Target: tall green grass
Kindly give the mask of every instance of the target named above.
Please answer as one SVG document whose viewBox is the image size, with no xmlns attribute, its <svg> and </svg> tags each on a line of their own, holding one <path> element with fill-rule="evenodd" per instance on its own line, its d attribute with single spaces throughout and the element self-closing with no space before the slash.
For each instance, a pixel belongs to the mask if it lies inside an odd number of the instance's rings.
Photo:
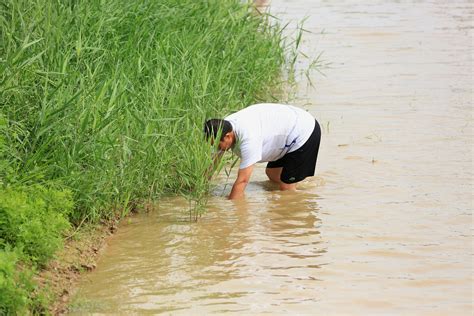
<svg viewBox="0 0 474 316">
<path fill-rule="evenodd" d="M 156 199 L 165 194 L 185 195 L 193 206 L 200 207 L 205 203 L 210 184 L 205 174 L 212 160 L 209 145 L 203 140 L 202 127 L 206 118 L 219 117 L 258 101 L 274 101 L 272 93 L 280 88 L 287 49 L 279 26 L 268 22 L 267 18 L 254 14 L 249 5 L 236 0 L 0 0 L 0 289 L 5 295 L 0 298 L 0 313 L 22 313 L 28 310 L 44 313 L 44 304 L 30 294 L 36 291 L 29 272 L 44 265 L 61 243 L 61 237 L 72 223 L 91 221 L 125 212 L 144 199 Z"/>
<path fill-rule="evenodd" d="M 17 146 L 18 182 L 53 181 L 64 185 L 73 191 L 76 207 L 71 216 L 74 222 L 86 217 L 95 220 L 117 208 L 123 208 L 132 200 L 157 197 L 161 194 L 184 194 L 193 199 L 200 199 L 207 192 L 208 182 L 203 176 L 210 160 L 208 151 L 204 150 L 201 131 L 205 118 L 222 115 L 262 99 L 267 91 L 279 84 L 281 70 L 285 60 L 280 29 L 252 13 L 248 6 L 236 0 L 181 0 L 137 1 L 121 0 L 105 1 L 1 0 L 0 65 L 0 110 L 12 128 L 18 126 L 23 132 Z"/>
</svg>

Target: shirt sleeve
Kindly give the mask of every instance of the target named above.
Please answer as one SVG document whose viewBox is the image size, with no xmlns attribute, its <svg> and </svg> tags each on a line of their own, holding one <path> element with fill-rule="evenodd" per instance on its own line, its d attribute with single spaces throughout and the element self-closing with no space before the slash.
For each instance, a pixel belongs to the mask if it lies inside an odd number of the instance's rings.
<svg viewBox="0 0 474 316">
<path fill-rule="evenodd" d="M 239 169 L 243 169 L 248 167 L 258 162 L 262 159 L 262 143 L 261 139 L 254 138 L 249 140 L 245 141 L 240 145 L 241 161 Z"/>
</svg>

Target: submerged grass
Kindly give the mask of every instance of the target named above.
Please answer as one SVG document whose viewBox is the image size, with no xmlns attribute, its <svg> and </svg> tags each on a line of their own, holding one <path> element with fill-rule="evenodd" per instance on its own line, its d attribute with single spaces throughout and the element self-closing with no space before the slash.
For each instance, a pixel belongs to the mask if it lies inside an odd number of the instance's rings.
<svg viewBox="0 0 474 316">
<path fill-rule="evenodd" d="M 248 5 L 236 0 L 134 0 L 89 0 L 0 0 L 0 189 L 13 196 L 8 208 L 0 203 L 0 231 L 15 231 L 15 222 L 7 219 L 6 214 L 14 218 L 14 209 L 40 203 L 44 209 L 39 216 L 43 221 L 53 211 L 58 222 L 67 217 L 73 224 L 114 216 L 117 211 L 126 212 L 142 200 L 155 199 L 164 194 L 178 194 L 186 196 L 199 214 L 209 189 L 209 181 L 205 175 L 212 159 L 208 144 L 202 138 L 202 124 L 207 117 L 220 117 L 256 101 L 273 101 L 270 93 L 280 87 L 286 49 L 280 28 L 266 19 L 252 13 Z M 29 256 L 28 244 L 13 242 L 2 235 L 0 239 L 0 259 L 19 255 L 34 268 L 37 258 Z M 67 193 L 67 212 L 51 208 L 47 202 L 25 196 L 26 192 L 44 191 L 45 186 L 52 197 Z M 35 305 L 26 298 L 18 300 L 12 299 L 10 305 L 0 300 L 0 312 L 17 312 Z M 11 259 L 0 276 L 6 285 L 18 286 L 22 280 L 11 271 Z M 22 199 L 15 198 L 15 190 L 21 193 Z"/>
</svg>

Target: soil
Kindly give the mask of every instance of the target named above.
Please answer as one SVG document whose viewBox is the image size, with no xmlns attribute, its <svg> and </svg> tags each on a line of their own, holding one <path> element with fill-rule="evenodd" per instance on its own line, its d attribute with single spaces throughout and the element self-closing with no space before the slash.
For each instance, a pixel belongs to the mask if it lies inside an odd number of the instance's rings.
<svg viewBox="0 0 474 316">
<path fill-rule="evenodd" d="M 97 225 L 88 224 L 84 227 L 82 227 L 69 238 L 65 242 L 64 248 L 56 254 L 55 259 L 51 260 L 48 264 L 37 276 L 37 280 L 41 288 L 46 288 L 52 302 L 48 311 L 54 315 L 64 315 L 67 311 L 68 302 L 82 273 L 95 269 L 97 260 L 100 254 L 106 247 L 108 237 L 115 233 L 120 219 L 116 218 L 111 220 L 103 221 Z"/>
</svg>

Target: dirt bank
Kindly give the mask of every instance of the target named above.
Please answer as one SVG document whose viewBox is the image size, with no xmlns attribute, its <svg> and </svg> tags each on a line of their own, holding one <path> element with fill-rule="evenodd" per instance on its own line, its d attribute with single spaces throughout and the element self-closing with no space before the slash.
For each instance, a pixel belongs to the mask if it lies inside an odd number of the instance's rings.
<svg viewBox="0 0 474 316">
<path fill-rule="evenodd" d="M 48 290 L 52 303 L 50 306 L 49 312 L 54 315 L 64 315 L 67 311 L 67 305 L 82 272 L 93 270 L 96 266 L 96 262 L 100 254 L 105 248 L 107 244 L 108 237 L 115 233 L 120 219 L 116 218 L 95 225 L 91 224 L 82 227 L 66 240 L 64 248 L 57 253 L 55 259 L 50 261 L 46 268 L 41 271 L 37 277 L 37 280 L 40 286 Z"/>
</svg>

